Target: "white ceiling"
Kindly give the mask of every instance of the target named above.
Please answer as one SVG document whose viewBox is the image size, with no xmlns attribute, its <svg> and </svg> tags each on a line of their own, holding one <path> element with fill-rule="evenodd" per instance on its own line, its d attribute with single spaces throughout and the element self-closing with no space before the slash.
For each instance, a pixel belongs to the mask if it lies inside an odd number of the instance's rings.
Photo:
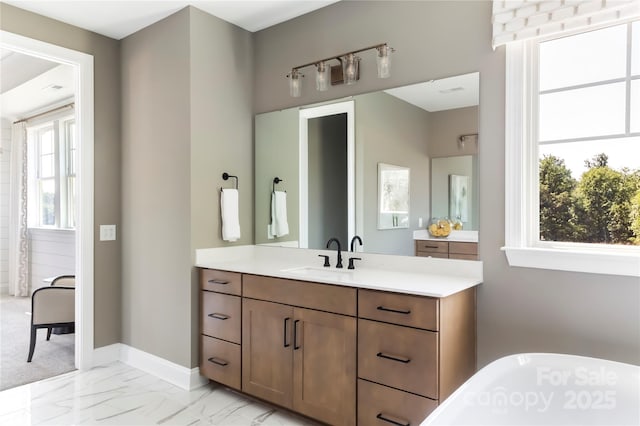
<svg viewBox="0 0 640 426">
<path fill-rule="evenodd" d="M 184 1 L 164 0 L 139 0 L 135 1 L 121 0 L 114 1 L 100 0 L 34 0 L 3 0 L 5 3 L 119 40 L 174 13 L 188 5 L 192 5 L 206 12 L 247 30 L 253 32 L 272 26 L 336 2 L 339 0 L 199 0 Z"/>
<path fill-rule="evenodd" d="M 385 90 L 385 92 L 430 112 L 432 112 L 479 105 L 479 72 L 420 83 L 393 89 Z"/>
</svg>

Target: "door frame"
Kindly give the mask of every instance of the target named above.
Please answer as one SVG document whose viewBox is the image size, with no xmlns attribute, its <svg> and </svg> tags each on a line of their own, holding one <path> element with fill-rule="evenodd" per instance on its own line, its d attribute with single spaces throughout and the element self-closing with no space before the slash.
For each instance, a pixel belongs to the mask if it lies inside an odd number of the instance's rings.
<svg viewBox="0 0 640 426">
<path fill-rule="evenodd" d="M 92 55 L 0 30 L 0 46 L 9 50 L 72 66 L 75 74 L 75 117 L 79 141 L 78 152 L 76 215 L 77 219 L 75 245 L 76 262 L 75 271 L 76 279 L 75 310 L 76 325 L 75 340 L 75 368 L 82 370 L 90 369 L 93 365 L 94 336 L 94 166 L 94 59 Z"/>
<path fill-rule="evenodd" d="M 299 200 L 299 227 L 299 248 L 308 248 L 309 228 L 308 191 L 308 123 L 310 119 L 346 113 L 347 117 L 347 129 L 346 133 L 347 145 L 347 210 L 348 240 L 345 244 L 352 239 L 355 234 L 355 120 L 355 108 L 353 100 L 349 100 L 315 107 L 300 109 L 299 114 Z"/>
</svg>

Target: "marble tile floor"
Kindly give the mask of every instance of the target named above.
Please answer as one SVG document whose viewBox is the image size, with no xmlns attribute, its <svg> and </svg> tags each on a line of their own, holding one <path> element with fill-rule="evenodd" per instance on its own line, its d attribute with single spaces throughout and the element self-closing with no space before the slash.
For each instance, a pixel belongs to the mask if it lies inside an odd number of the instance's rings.
<svg viewBox="0 0 640 426">
<path fill-rule="evenodd" d="M 287 426 L 316 425 L 315 423 L 289 412 L 272 407 L 212 383 L 192 391 L 187 391 L 139 370 L 119 362 L 82 372 L 76 371 L 0 392 L 0 426 L 39 425 L 209 425 L 242 426 L 246 425 Z"/>
</svg>

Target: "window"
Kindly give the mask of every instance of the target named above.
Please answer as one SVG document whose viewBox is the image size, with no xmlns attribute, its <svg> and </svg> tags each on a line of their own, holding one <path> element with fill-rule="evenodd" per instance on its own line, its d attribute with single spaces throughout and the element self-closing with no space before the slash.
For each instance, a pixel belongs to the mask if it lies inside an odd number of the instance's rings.
<svg viewBox="0 0 640 426">
<path fill-rule="evenodd" d="M 30 182 L 29 187 L 29 222 L 31 227 L 75 228 L 75 177 L 76 151 L 75 122 L 72 115 L 28 128 Z"/>
<path fill-rule="evenodd" d="M 506 187 L 507 192 L 505 249 L 510 265 L 588 272 L 640 276 L 640 20 L 588 31 L 507 45 L 507 150 Z"/>
</svg>

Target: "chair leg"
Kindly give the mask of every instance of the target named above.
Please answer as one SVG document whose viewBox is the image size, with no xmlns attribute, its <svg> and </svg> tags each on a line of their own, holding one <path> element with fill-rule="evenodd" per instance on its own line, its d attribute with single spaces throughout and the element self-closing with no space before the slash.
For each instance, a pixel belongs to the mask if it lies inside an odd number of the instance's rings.
<svg viewBox="0 0 640 426">
<path fill-rule="evenodd" d="M 52 327 L 48 327 L 47 330 L 47 335 L 46 340 L 49 341 L 50 339 L 50 338 L 52 331 Z"/>
<path fill-rule="evenodd" d="M 36 327 L 32 325 L 31 328 L 30 346 L 29 350 L 28 361 L 26 362 L 31 362 L 32 360 L 36 342 L 36 335 L 37 331 Z"/>
</svg>

